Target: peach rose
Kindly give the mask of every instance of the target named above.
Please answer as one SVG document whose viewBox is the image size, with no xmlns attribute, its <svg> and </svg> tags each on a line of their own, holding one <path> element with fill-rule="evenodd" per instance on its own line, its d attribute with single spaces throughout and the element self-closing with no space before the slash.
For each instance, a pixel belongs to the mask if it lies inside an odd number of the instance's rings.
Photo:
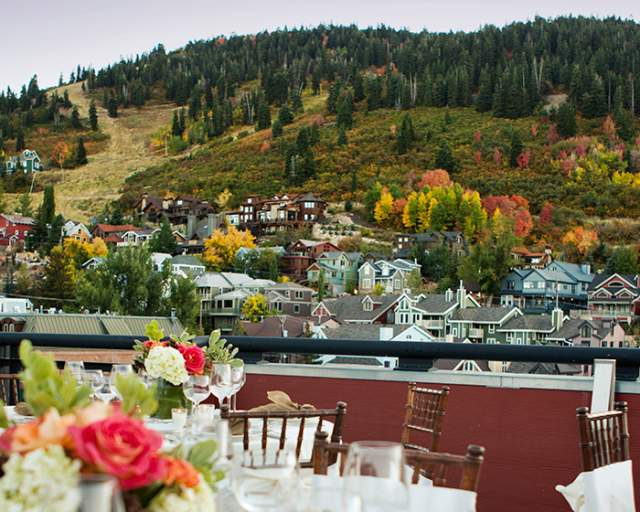
<svg viewBox="0 0 640 512">
<path fill-rule="evenodd" d="M 76 425 L 82 427 L 104 419 L 110 416 L 114 412 L 114 408 L 111 404 L 99 401 L 96 401 L 85 407 L 75 411 Z"/>
<path fill-rule="evenodd" d="M 7 452 L 15 452 L 22 453 L 27 452 L 53 444 L 66 445 L 66 439 L 69 427 L 75 423 L 75 417 L 71 415 L 60 416 L 56 409 L 52 409 L 45 413 L 42 417 L 28 423 L 21 424 L 6 430 L 0 437 L 0 448 Z"/>
</svg>

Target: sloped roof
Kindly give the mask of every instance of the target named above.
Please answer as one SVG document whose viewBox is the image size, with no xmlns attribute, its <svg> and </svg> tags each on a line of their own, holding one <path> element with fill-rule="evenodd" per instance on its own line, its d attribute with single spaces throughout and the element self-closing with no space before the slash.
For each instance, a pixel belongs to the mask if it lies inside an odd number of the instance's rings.
<svg viewBox="0 0 640 512">
<path fill-rule="evenodd" d="M 501 327 L 497 329 L 500 331 L 506 331 L 525 330 L 532 331 L 551 332 L 553 328 L 551 316 L 546 314 L 537 315 L 525 314 L 510 319 Z"/>
<path fill-rule="evenodd" d="M 137 232 L 143 229 L 135 226 L 131 224 L 120 225 L 102 224 L 97 224 L 93 231 L 100 230 L 105 233 L 115 233 L 131 231 Z"/>
<path fill-rule="evenodd" d="M 570 340 L 580 335 L 580 330 L 586 323 L 594 330 L 593 335 L 601 339 L 605 337 L 613 328 L 613 323 L 600 320 L 593 320 L 581 318 L 572 318 L 564 321 L 562 327 L 548 336 L 548 339 L 557 340 Z"/>
<path fill-rule="evenodd" d="M 480 322 L 498 322 L 516 308 L 491 306 L 493 307 L 483 307 L 459 309 L 452 315 L 452 320 L 457 321 Z"/>
<path fill-rule="evenodd" d="M 241 299 L 245 299 L 253 295 L 247 291 L 242 289 L 238 289 L 224 293 L 215 296 L 215 300 L 226 300 Z"/>
<path fill-rule="evenodd" d="M 28 217 L 15 214 L 0 214 L 10 222 L 14 224 L 31 225 L 35 225 L 35 219 Z"/>
<path fill-rule="evenodd" d="M 533 270 L 530 274 L 536 273 L 542 276 L 545 281 L 552 282 L 564 283 L 573 284 L 578 281 L 570 275 L 564 272 L 562 272 L 544 269 L 539 270 Z"/>
<path fill-rule="evenodd" d="M 581 282 L 590 282 L 593 278 L 593 274 L 588 273 L 584 272 L 582 267 L 578 264 L 570 263 L 556 260 L 549 263 L 545 269 L 554 264 L 570 275 L 575 279 Z"/>
<path fill-rule="evenodd" d="M 599 274 L 595 274 L 593 279 L 589 285 L 588 290 L 593 291 L 599 288 L 603 283 L 611 278 L 616 275 L 629 283 L 629 289 L 638 290 L 636 286 L 636 276 L 632 274 L 624 274 L 616 273 L 612 274 L 603 272 Z M 608 286 L 603 287 L 608 289 Z M 617 286 L 616 289 L 620 289 Z"/>
<path fill-rule="evenodd" d="M 249 336 L 257 336 L 278 337 L 282 336 L 283 327 L 287 332 L 287 337 L 292 337 L 294 338 L 306 336 L 306 326 L 310 320 L 305 318 L 286 315 L 280 316 L 272 316 L 264 318 L 262 321 L 258 322 L 241 321 L 240 324 L 243 331 Z"/>
<path fill-rule="evenodd" d="M 512 362 L 507 370 L 507 373 L 536 374 L 549 375 L 573 375 L 581 373 L 581 365 L 534 362 Z"/>
<path fill-rule="evenodd" d="M 378 324 L 346 324 L 331 328 L 323 329 L 323 333 L 330 339 L 356 340 L 371 341 L 380 341 L 380 330 L 384 328 L 388 328 L 392 329 L 394 338 L 409 328 L 407 325 L 396 325 L 392 324 L 388 325 Z"/>
<path fill-rule="evenodd" d="M 104 334 L 144 336 L 147 324 L 153 320 L 157 321 L 160 327 L 166 335 L 178 335 L 182 333 L 183 327 L 179 320 L 166 317 L 160 317 L 108 315 L 62 314 L 47 314 L 34 313 L 25 315 L 26 319 L 24 333 L 73 334 Z"/>
<path fill-rule="evenodd" d="M 456 304 L 456 300 L 447 301 L 445 298 L 445 294 L 428 294 L 414 306 L 428 313 L 441 314 L 447 311 Z"/>
<path fill-rule="evenodd" d="M 245 286 L 249 286 L 253 284 L 254 279 L 248 275 L 243 273 L 229 272 L 222 272 L 220 273 L 233 287 Z"/>
<path fill-rule="evenodd" d="M 171 261 L 172 265 L 180 265 L 195 266 L 204 268 L 205 265 L 196 257 L 192 255 L 178 255 L 173 257 Z"/>
<path fill-rule="evenodd" d="M 221 273 L 217 272 L 205 272 L 195 278 L 195 282 L 197 287 L 220 288 L 233 288 L 233 286 Z"/>
<path fill-rule="evenodd" d="M 372 322 L 397 302 L 400 296 L 389 295 L 377 296 L 358 296 L 346 295 L 339 298 L 325 299 L 323 303 L 332 315 L 341 323 L 352 321 Z M 373 311 L 365 311 L 362 304 L 364 297 L 369 297 L 373 300 L 374 306 Z"/>
</svg>

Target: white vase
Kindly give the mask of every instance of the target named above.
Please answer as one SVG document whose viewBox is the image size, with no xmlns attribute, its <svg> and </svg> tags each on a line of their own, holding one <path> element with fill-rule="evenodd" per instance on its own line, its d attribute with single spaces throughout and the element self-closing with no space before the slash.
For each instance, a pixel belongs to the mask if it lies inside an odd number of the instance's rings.
<svg viewBox="0 0 640 512">
<path fill-rule="evenodd" d="M 100 474 L 91 474 L 87 475 L 83 475 L 80 483 L 81 501 L 79 512 L 124 512 L 124 507 L 117 481 L 111 476 Z"/>
</svg>

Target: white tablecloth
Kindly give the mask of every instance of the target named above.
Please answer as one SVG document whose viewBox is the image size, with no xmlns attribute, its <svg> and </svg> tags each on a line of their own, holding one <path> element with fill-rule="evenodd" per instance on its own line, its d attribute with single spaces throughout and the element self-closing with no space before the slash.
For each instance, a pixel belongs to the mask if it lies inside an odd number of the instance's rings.
<svg viewBox="0 0 640 512">
<path fill-rule="evenodd" d="M 555 489 L 562 494 L 574 512 L 635 512 L 634 491 L 632 471 L 632 464 L 630 460 L 601 467 L 592 471 L 580 473 L 572 483 L 566 486 L 558 485 Z"/>
</svg>

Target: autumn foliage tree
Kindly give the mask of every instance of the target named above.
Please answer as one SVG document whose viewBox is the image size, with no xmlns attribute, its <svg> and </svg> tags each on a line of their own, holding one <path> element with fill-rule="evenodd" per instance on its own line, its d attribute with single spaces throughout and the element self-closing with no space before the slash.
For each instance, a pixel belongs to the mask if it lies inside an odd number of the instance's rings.
<svg viewBox="0 0 640 512">
<path fill-rule="evenodd" d="M 247 298 L 243 304 L 241 312 L 244 319 L 255 323 L 261 320 L 261 319 L 269 314 L 269 310 L 267 301 L 264 295 L 258 293 Z"/>
<path fill-rule="evenodd" d="M 220 229 L 215 230 L 210 238 L 206 239 L 204 245 L 203 262 L 209 267 L 215 270 L 219 270 L 232 267 L 235 261 L 237 251 L 242 247 L 249 248 L 255 248 L 255 237 L 247 230 L 238 230 L 233 226 L 228 226 L 226 233 Z"/>
<path fill-rule="evenodd" d="M 449 174 L 446 170 L 442 169 L 435 169 L 433 170 L 429 170 L 424 173 L 421 178 L 417 185 L 417 189 L 423 189 L 426 187 L 431 188 L 441 186 L 441 187 L 446 186 L 452 185 L 452 181 Z"/>
<path fill-rule="evenodd" d="M 383 187 L 381 191 L 379 200 L 376 203 L 374 209 L 374 218 L 377 223 L 382 225 L 388 222 L 393 212 L 394 200 L 393 196 L 389 191 L 387 187 Z"/>
<path fill-rule="evenodd" d="M 514 233 L 517 237 L 522 238 L 527 236 L 530 232 L 533 226 L 533 221 L 529 209 L 529 203 L 525 198 L 519 195 L 515 195 L 509 196 L 503 195 L 501 196 L 487 196 L 482 201 L 483 206 L 489 216 L 493 216 L 494 212 L 499 209 L 502 215 L 513 221 Z"/>
<path fill-rule="evenodd" d="M 565 256 L 569 259 L 578 260 L 584 258 L 598 243 L 598 235 L 595 231 L 587 229 L 582 226 L 578 226 L 568 231 L 561 240 L 565 250 Z"/>
</svg>

